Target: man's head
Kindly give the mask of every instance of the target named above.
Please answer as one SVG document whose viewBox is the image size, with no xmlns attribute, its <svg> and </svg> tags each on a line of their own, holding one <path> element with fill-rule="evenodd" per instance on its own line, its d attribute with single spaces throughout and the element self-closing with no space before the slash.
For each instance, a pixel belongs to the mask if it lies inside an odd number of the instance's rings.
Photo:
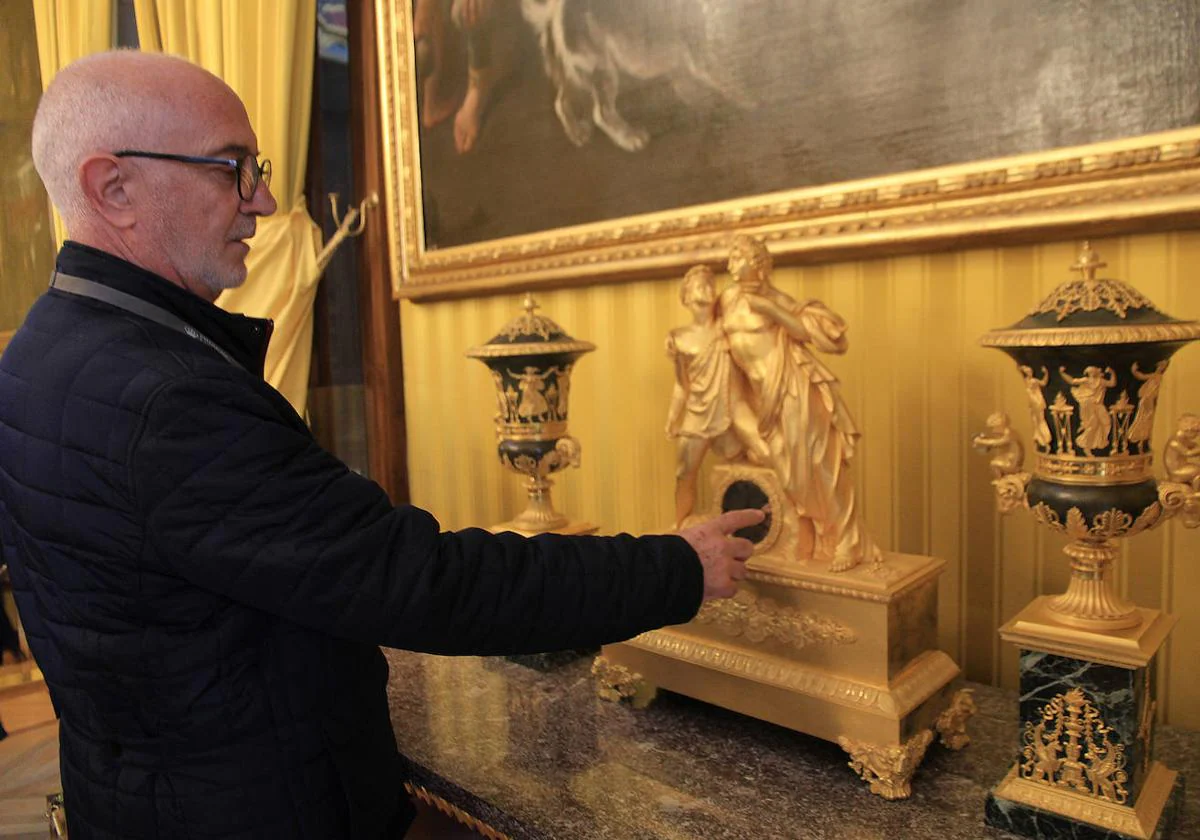
<svg viewBox="0 0 1200 840">
<path fill-rule="evenodd" d="M 739 285 L 750 290 L 755 290 L 768 283 L 773 264 L 772 257 L 763 243 L 747 235 L 741 234 L 734 237 L 727 270 Z"/>
<path fill-rule="evenodd" d="M 179 58 L 134 51 L 115 51 L 88 56 L 61 70 L 44 93 L 33 124 L 32 141 L 34 163 L 71 236 L 75 240 L 119 256 L 211 300 L 224 289 L 239 286 L 245 279 L 246 242 L 255 232 L 256 216 L 272 214 L 277 206 L 266 184 L 261 183 L 247 201 L 238 194 L 238 171 L 229 165 L 118 155 L 122 151 L 230 159 L 259 154 L 256 138 L 239 97 L 221 79 Z"/>
</svg>

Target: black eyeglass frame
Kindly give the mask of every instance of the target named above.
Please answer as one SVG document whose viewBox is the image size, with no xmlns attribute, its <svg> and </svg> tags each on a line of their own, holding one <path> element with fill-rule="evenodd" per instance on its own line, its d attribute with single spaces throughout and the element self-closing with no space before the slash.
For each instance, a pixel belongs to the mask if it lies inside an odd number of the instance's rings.
<svg viewBox="0 0 1200 840">
<path fill-rule="evenodd" d="M 269 188 L 271 177 L 271 164 L 269 159 L 265 159 L 260 163 L 254 155 L 248 154 L 238 159 L 187 155 L 136 150 L 121 150 L 112 154 L 117 157 L 138 157 L 196 164 L 219 165 L 227 166 L 233 169 L 237 175 L 237 188 L 240 199 L 247 202 L 252 200 L 260 183 Z M 243 171 L 249 172 L 250 186 L 244 190 Z"/>
</svg>

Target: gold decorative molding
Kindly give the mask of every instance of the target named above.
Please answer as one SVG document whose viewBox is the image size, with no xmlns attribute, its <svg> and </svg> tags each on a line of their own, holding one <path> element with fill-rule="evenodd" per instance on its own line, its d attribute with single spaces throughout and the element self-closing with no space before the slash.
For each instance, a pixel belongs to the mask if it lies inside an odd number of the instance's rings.
<svg viewBox="0 0 1200 840">
<path fill-rule="evenodd" d="M 942 744 L 951 750 L 960 750 L 970 744 L 970 738 L 966 731 L 967 722 L 978 711 L 970 689 L 959 689 L 952 698 L 947 708 L 936 720 L 934 728 L 939 734 Z"/>
<path fill-rule="evenodd" d="M 869 248 L 873 254 L 962 245 L 969 240 L 996 242 L 1033 236 L 1058 239 L 1102 222 L 1109 228 L 1146 229 L 1200 216 L 1200 127 L 854 181 L 794 189 L 442 249 L 425 247 L 411 4 L 400 0 L 376 0 L 383 142 L 393 291 L 397 297 L 424 299 L 495 292 L 501 289 L 591 283 L 615 277 L 662 276 L 699 262 L 717 264 L 725 255 L 732 232 L 761 237 L 781 262 L 829 259 Z"/>
<path fill-rule="evenodd" d="M 594 350 L 594 343 L 578 340 L 543 343 L 517 343 L 502 345 L 486 345 L 476 348 L 472 348 L 471 357 L 476 358 L 500 358 L 525 354 L 534 354 L 539 355 L 555 353 Z"/>
<path fill-rule="evenodd" d="M 1067 455 L 1055 455 L 1039 453 L 1037 457 L 1036 476 L 1060 483 L 1110 486 L 1116 484 L 1129 484 L 1138 483 L 1152 477 L 1151 467 L 1153 460 L 1152 454 L 1083 457 Z"/>
<path fill-rule="evenodd" d="M 1126 668 L 1145 668 L 1154 659 L 1179 618 L 1160 611 L 1134 607 L 1138 618 L 1136 625 L 1120 633 L 1109 632 L 1110 628 L 1078 626 L 1064 621 L 1064 613 L 1054 604 L 1063 595 L 1046 595 L 1034 599 L 999 630 L 1001 638 L 1014 646 Z"/>
<path fill-rule="evenodd" d="M 404 786 L 407 792 L 422 802 L 431 806 L 489 840 L 511 840 L 508 835 L 498 830 L 441 797 L 432 793 L 422 786 L 406 781 Z"/>
<path fill-rule="evenodd" d="M 712 625 L 728 635 L 736 637 L 743 635 L 752 642 L 762 642 L 769 638 L 784 644 L 800 649 L 816 644 L 847 645 L 857 641 L 857 636 L 848 626 L 830 617 L 779 605 L 769 598 L 760 598 L 748 589 L 742 588 L 733 598 L 713 600 L 705 603 L 694 620 L 703 625 Z"/>
<path fill-rule="evenodd" d="M 895 593 L 891 594 L 859 590 L 848 587 L 825 584 L 799 578 L 748 569 L 746 579 L 763 583 L 772 584 L 809 591 L 841 597 L 847 597 L 870 602 L 887 602 L 895 598 Z"/>
<path fill-rule="evenodd" d="M 786 556 L 795 556 L 795 526 L 793 510 L 779 482 L 778 476 L 770 469 L 737 462 L 724 462 L 712 472 L 715 480 L 712 497 L 720 502 L 731 485 L 738 481 L 749 481 L 759 488 L 767 497 L 769 508 L 773 513 L 767 533 L 755 546 L 755 552 L 760 554 L 769 552 Z M 778 544 L 785 529 L 785 522 L 790 519 L 789 538 Z"/>
<path fill-rule="evenodd" d="M 1200 323 L 1185 321 L 1153 324 L 1089 327 L 1053 328 L 1018 330 L 994 330 L 981 337 L 980 344 L 991 347 L 1050 347 L 1092 345 L 1107 345 L 1156 342 L 1187 341 L 1200 338 Z"/>
<path fill-rule="evenodd" d="M 680 660 L 735 674 L 791 691 L 889 715 L 904 715 L 925 701 L 932 691 L 958 676 L 960 669 L 948 655 L 941 651 L 928 651 L 916 659 L 887 687 L 860 682 L 778 658 L 767 658 L 750 649 L 743 650 L 693 638 L 668 630 L 647 631 L 624 644 Z"/>
<path fill-rule="evenodd" d="M 0 353 L 2 353 L 11 339 L 15 331 L 0 331 Z"/>
<path fill-rule="evenodd" d="M 996 796 L 1117 832 L 1126 836 L 1148 840 L 1153 836 L 1178 774 L 1166 768 L 1159 762 L 1154 762 L 1134 806 L 1118 804 L 1067 789 L 1021 778 L 1019 774 L 1019 765 L 1014 765 L 995 791 Z"/>
<path fill-rule="evenodd" d="M 1094 516 L 1090 526 L 1078 506 L 1068 510 L 1066 523 L 1061 522 L 1058 512 L 1042 501 L 1030 508 L 1036 521 L 1074 539 L 1100 540 L 1132 536 L 1153 527 L 1163 516 L 1163 505 L 1156 501 L 1147 506 L 1136 519 L 1130 514 L 1114 508 Z"/>
<path fill-rule="evenodd" d="M 869 784 L 871 792 L 890 800 L 908 798 L 911 794 L 910 780 L 921 761 L 933 737 L 932 730 L 925 729 L 903 744 L 882 746 L 858 741 L 844 736 L 838 737 L 838 744 L 852 757 L 848 765 Z"/>
<path fill-rule="evenodd" d="M 602 655 L 595 658 L 591 671 L 597 682 L 597 693 L 600 698 L 612 702 L 627 700 L 637 709 L 645 708 L 655 697 L 657 691 L 648 685 L 642 676 L 626 667 L 612 662 Z"/>
<path fill-rule="evenodd" d="M 773 585 L 837 597 L 877 603 L 888 603 L 902 597 L 912 589 L 924 584 L 943 567 L 945 561 L 933 558 L 924 558 L 892 552 L 885 552 L 886 561 L 882 566 L 862 564 L 847 572 L 828 573 L 820 567 L 778 557 L 773 551 L 763 555 L 753 555 L 747 563 L 747 580 L 767 585 Z"/>
</svg>

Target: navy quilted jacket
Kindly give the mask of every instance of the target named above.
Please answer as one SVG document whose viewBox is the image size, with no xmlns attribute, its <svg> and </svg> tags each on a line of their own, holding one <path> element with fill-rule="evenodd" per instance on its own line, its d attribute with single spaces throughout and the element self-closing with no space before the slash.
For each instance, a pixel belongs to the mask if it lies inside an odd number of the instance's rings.
<svg viewBox="0 0 1200 840">
<path fill-rule="evenodd" d="M 52 289 L 39 299 L 0 360 L 0 539 L 33 655 L 44 673 L 60 720 L 62 780 L 72 840 L 155 838 L 367 838 L 400 836 L 410 817 L 385 696 L 387 669 L 377 644 L 445 654 L 523 652 L 594 645 L 691 618 L 700 603 L 703 575 L 694 554 L 679 537 L 519 538 L 471 530 L 443 534 L 432 516 L 416 507 L 392 507 L 382 490 L 321 449 L 284 398 L 260 378 L 269 324 L 222 311 L 160 278 L 98 251 L 68 242 L 59 257 L 60 270 L 111 286 L 173 312 L 223 347 L 247 369 L 232 364 L 199 340 L 97 301 Z"/>
</svg>

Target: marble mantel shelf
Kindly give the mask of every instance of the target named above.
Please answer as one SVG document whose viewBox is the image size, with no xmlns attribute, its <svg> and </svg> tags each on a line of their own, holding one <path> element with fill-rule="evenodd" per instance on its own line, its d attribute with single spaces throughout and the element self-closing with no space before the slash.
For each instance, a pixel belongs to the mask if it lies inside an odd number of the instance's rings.
<svg viewBox="0 0 1200 840">
<path fill-rule="evenodd" d="M 414 784 L 512 840 L 633 840 L 785 838 L 836 838 L 840 840 L 1007 839 L 1013 837 L 983 824 L 984 798 L 1015 758 L 1017 706 L 1014 693 L 980 685 L 972 686 L 979 711 L 968 728 L 973 744 L 956 753 L 935 744 L 913 780 L 913 797 L 890 803 L 871 793 L 847 766 L 847 756 L 838 746 L 677 695 L 662 693 L 649 709 L 639 711 L 597 699 L 588 657 L 545 674 L 498 658 L 439 657 L 385 649 L 391 668 L 389 702 L 399 750 L 409 758 Z M 1172 840 L 1200 837 L 1200 733 L 1159 728 L 1156 756 L 1191 782 Z"/>
</svg>

